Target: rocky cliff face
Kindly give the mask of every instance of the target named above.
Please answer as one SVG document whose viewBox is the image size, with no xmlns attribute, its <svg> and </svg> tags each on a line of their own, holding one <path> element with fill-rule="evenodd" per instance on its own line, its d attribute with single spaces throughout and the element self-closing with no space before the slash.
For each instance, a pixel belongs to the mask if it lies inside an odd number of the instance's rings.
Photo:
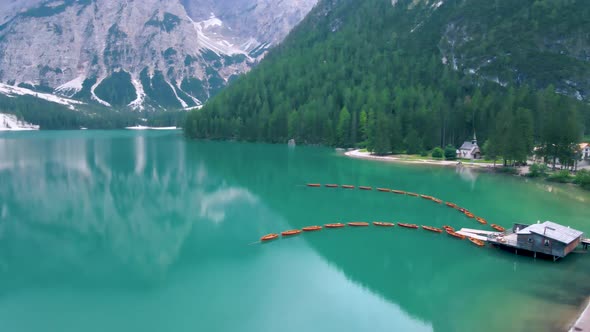
<svg viewBox="0 0 590 332">
<path fill-rule="evenodd" d="M 44 0 L 4 0 L 0 2 L 0 24 L 3 24 L 21 10 L 34 6 L 39 5 Z"/>
<path fill-rule="evenodd" d="M 268 47 L 281 41 L 315 4 L 316 0 L 289 0 L 281 1 L 259 0 L 227 0 L 223 1 L 201 0 L 53 0 L 47 1 L 31 0 L 27 2 L 8 2 L 1 6 L 0 47 L 0 82 L 54 92 L 68 97 L 93 101 L 109 106 L 139 108 L 184 108 L 197 107 L 236 76 L 247 71 L 263 57 Z"/>
<path fill-rule="evenodd" d="M 183 4 L 191 18 L 196 21 L 202 21 L 208 19 L 212 13 L 220 13 L 217 17 L 225 23 L 225 28 L 234 32 L 225 34 L 236 37 L 247 43 L 241 45 L 251 50 L 261 44 L 275 44 L 281 41 L 289 32 L 311 9 L 317 1 L 303 0 L 257 0 L 227 1 L 205 0 L 198 1 L 182 0 Z"/>
</svg>

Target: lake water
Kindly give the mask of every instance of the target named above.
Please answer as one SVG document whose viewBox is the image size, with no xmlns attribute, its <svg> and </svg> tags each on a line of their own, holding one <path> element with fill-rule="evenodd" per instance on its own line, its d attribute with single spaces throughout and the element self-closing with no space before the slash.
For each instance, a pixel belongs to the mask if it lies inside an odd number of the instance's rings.
<svg viewBox="0 0 590 332">
<path fill-rule="evenodd" d="M 349 159 L 327 148 L 221 142 L 186 141 L 180 132 L 82 131 L 0 134 L 0 322 L 2 331 L 416 331 L 561 331 L 576 315 L 582 301 L 590 292 L 590 255 L 573 254 L 558 263 L 518 256 L 492 248 L 478 248 L 469 242 L 420 230 L 369 227 L 324 230 L 260 245 L 258 238 L 267 233 L 338 221 L 386 221 L 489 229 L 445 206 L 418 198 L 381 192 L 305 187 L 306 182 L 333 183 L 386 187 L 428 194 L 459 204 L 499 225 L 548 219 L 590 232 L 588 217 L 590 195 L 576 188 L 451 168 L 416 166 Z"/>
</svg>

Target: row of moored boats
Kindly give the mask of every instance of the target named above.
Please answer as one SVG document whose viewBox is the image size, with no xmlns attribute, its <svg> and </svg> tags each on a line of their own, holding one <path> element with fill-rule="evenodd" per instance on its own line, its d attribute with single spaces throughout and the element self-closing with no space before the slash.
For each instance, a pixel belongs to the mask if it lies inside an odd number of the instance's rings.
<svg viewBox="0 0 590 332">
<path fill-rule="evenodd" d="M 397 194 L 402 194 L 414 197 L 420 197 L 424 199 L 432 201 L 439 204 L 442 204 L 443 200 L 432 196 L 410 192 L 380 187 L 375 189 L 380 192 L 389 192 Z M 469 218 L 473 218 L 474 219 L 481 224 L 488 224 L 488 221 L 485 219 L 476 215 L 470 211 L 457 205 L 457 204 L 450 202 L 445 202 L 446 206 L 453 208 L 462 213 Z M 353 189 L 357 188 L 353 185 L 324 184 L 324 186 L 328 188 L 334 188 Z M 505 228 L 496 224 L 490 224 L 490 227 L 500 232 L 504 232 Z M 307 186 L 310 187 L 322 187 L 322 184 L 318 183 L 308 183 Z M 369 186 L 357 186 L 361 190 L 372 190 L 373 188 Z"/>
<path fill-rule="evenodd" d="M 446 225 L 442 229 L 430 226 L 423 225 L 419 226 L 415 224 L 397 222 L 397 226 L 405 228 L 415 229 L 422 228 L 422 229 L 436 233 L 442 233 L 444 228 L 446 233 L 454 237 L 462 240 L 468 238 L 473 243 L 479 246 L 483 246 L 485 245 L 484 241 L 462 235 L 463 234 L 456 233 L 453 227 Z M 341 223 L 333 223 L 325 224 L 323 227 L 318 225 L 304 227 L 301 229 L 295 229 L 284 231 L 280 233 L 281 237 L 287 237 L 297 235 L 303 232 L 319 231 L 323 228 L 342 228 L 347 226 L 354 227 L 366 227 L 370 225 L 368 222 L 348 222 L 347 224 Z M 275 233 L 271 233 L 264 236 L 259 239 L 263 242 L 274 240 L 278 238 L 280 234 Z M 396 223 L 376 221 L 372 223 L 374 226 L 385 227 L 392 227 L 396 226 Z"/>
</svg>

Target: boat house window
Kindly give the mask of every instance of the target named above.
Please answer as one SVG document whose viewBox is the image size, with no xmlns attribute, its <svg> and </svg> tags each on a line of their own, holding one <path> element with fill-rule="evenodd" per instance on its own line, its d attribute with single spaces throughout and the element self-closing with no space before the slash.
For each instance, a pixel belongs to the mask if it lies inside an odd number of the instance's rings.
<svg viewBox="0 0 590 332">
<path fill-rule="evenodd" d="M 550 242 L 548 239 L 545 239 L 544 242 L 544 246 L 549 246 Z"/>
<path fill-rule="evenodd" d="M 529 243 L 532 243 L 533 242 L 533 238 L 531 237 L 529 237 L 528 240 Z"/>
</svg>

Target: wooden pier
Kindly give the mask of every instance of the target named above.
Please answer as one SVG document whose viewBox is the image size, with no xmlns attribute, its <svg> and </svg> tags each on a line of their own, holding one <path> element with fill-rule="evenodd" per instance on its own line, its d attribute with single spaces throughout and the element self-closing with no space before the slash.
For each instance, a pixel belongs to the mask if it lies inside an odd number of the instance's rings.
<svg viewBox="0 0 590 332">
<path fill-rule="evenodd" d="M 455 232 L 458 234 L 465 235 L 463 236 L 474 238 L 483 241 L 487 241 L 489 237 L 481 235 L 482 234 L 488 233 L 492 233 L 494 232 L 483 231 L 472 229 L 465 228 L 461 228 L 460 230 Z M 486 233 L 481 233 L 481 232 L 485 232 Z"/>
</svg>

